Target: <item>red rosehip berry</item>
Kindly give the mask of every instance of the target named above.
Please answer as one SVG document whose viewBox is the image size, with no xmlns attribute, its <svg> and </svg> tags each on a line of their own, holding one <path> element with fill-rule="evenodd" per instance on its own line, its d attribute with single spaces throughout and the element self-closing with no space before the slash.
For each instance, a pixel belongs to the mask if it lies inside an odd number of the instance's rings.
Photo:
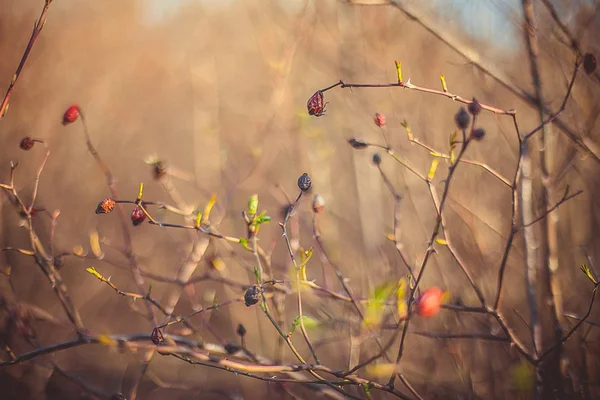
<svg viewBox="0 0 600 400">
<path fill-rule="evenodd" d="M 158 345 L 163 344 L 165 341 L 164 337 L 162 333 L 159 328 L 154 328 L 151 334 L 151 342 L 152 340 L 153 344 Z"/>
<path fill-rule="evenodd" d="M 27 151 L 31 149 L 34 145 L 35 143 L 34 139 L 28 136 L 26 136 L 21 140 L 20 145 L 19 145 L 21 149 Z"/>
<path fill-rule="evenodd" d="M 133 225 L 133 226 L 137 226 L 144 222 L 147 216 L 144 212 L 141 207 L 137 206 L 133 209 L 131 216 L 131 218 Z"/>
<path fill-rule="evenodd" d="M 384 115 L 379 113 L 376 113 L 374 119 L 374 121 L 377 126 L 382 127 L 386 124 L 386 119 Z"/>
<path fill-rule="evenodd" d="M 425 317 L 430 317 L 436 315 L 439 311 L 442 299 L 443 291 L 436 287 L 426 289 L 416 301 L 417 311 L 418 315 Z"/>
<path fill-rule="evenodd" d="M 80 110 L 78 105 L 71 105 L 65 112 L 63 116 L 63 125 L 67 125 L 76 121 L 80 114 Z"/>
<path fill-rule="evenodd" d="M 325 114 L 325 108 L 327 103 L 324 102 L 323 92 L 317 91 L 310 98 L 307 103 L 307 108 L 309 115 L 313 115 L 319 117 Z"/>
</svg>

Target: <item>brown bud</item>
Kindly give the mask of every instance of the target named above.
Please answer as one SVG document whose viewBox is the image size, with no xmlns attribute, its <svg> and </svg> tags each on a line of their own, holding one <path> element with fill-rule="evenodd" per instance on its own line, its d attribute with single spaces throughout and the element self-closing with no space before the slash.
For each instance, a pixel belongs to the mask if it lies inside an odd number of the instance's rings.
<svg viewBox="0 0 600 400">
<path fill-rule="evenodd" d="M 469 114 L 464 107 L 461 107 L 460 109 L 455 116 L 455 122 L 458 128 L 462 130 L 466 130 L 468 127 L 470 123 L 470 118 Z"/>
<path fill-rule="evenodd" d="M 478 128 L 474 130 L 473 131 L 471 135 L 472 138 L 479 141 L 480 140 L 485 136 L 485 130 L 482 128 Z"/>
<path fill-rule="evenodd" d="M 472 102 L 468 104 L 468 109 L 469 113 L 475 116 L 481 113 L 482 109 L 482 107 L 480 103 L 474 98 L 473 98 Z"/>
</svg>

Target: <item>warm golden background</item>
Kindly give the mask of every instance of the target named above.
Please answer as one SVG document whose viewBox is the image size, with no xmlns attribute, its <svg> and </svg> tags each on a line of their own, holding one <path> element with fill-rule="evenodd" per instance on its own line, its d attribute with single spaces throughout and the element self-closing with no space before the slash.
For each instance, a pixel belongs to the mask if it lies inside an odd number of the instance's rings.
<svg viewBox="0 0 600 400">
<path fill-rule="evenodd" d="M 418 139 L 446 153 L 458 104 L 441 97 L 399 89 L 335 89 L 326 93 L 327 116 L 309 119 L 305 104 L 312 93 L 341 79 L 358 83 L 394 82 L 394 60 L 402 60 L 405 78 L 414 84 L 439 89 L 439 76 L 444 73 L 451 92 L 504 109 L 517 109 L 523 132 L 540 125 L 536 110 L 396 8 L 389 6 L 354 6 L 335 0 L 283 2 L 267 1 L 187 2 L 180 8 L 164 5 L 158 12 L 147 0 L 55 1 L 12 99 L 10 109 L 0 124 L 0 181 L 7 182 L 10 160 L 18 161 L 17 184 L 24 196 L 29 196 L 43 150 L 21 151 L 17 143 L 26 135 L 48 140 L 52 153 L 41 179 L 38 207 L 60 211 L 55 240 L 56 253 L 69 252 L 78 245 L 88 248 L 88 233 L 96 229 L 107 242 L 103 262 L 67 257 L 62 274 L 87 328 L 99 333 L 149 333 L 153 327 L 134 308 L 141 310 L 84 271 L 93 265 L 123 290 L 137 290 L 120 250 L 124 240 L 115 215 L 99 216 L 94 213 L 98 201 L 109 195 L 104 177 L 87 151 L 81 125 L 61 126 L 62 112 L 74 102 L 83 107 L 95 145 L 115 175 L 122 197 L 134 200 L 140 181 L 145 183 L 145 199 L 173 202 L 143 161 L 151 154 L 168 163 L 173 185 L 188 205 L 203 208 L 213 192 L 218 198 L 213 218 L 223 234 L 245 236 L 241 214 L 251 193 L 259 193 L 261 205 L 275 221 L 261 230 L 261 245 L 272 250 L 275 277 L 288 280 L 290 265 L 279 225 L 287 201 L 280 187 L 291 197 L 297 196 L 296 179 L 305 171 L 312 176 L 313 192 L 323 195 L 327 203 L 321 226 L 326 244 L 357 295 L 365 298 L 376 285 L 401 278 L 407 271 L 385 235 L 393 231 L 393 200 L 371 159 L 373 150 L 351 150 L 346 141 L 354 136 L 382 144 L 380 129 L 372 122 L 376 111 L 387 116 L 386 133 L 397 152 L 426 174 L 432 157 L 423 149 L 410 144 L 400 123 L 406 118 Z M 426 398 L 518 398 L 513 377 L 519 354 L 502 344 L 470 340 L 451 341 L 409 336 L 402 371 Z M 452 239 L 488 298 L 494 295 L 498 267 L 510 225 L 510 190 L 478 166 L 459 166 L 445 211 Z M 559 208 L 560 278 L 566 312 L 585 314 L 591 287 L 578 265 L 600 256 L 599 164 L 553 128 L 559 149 L 557 188 L 583 189 L 585 193 Z M 505 74 L 513 86 L 533 94 L 523 37 L 519 2 L 495 1 L 488 11 L 471 2 L 441 1 L 424 6 L 408 1 L 410 7 L 479 60 Z M 139 399 L 277 398 L 288 396 L 275 386 L 163 357 L 154 357 L 139 393 Z M 411 264 L 420 265 L 436 216 L 426 185 L 384 154 L 382 167 L 402 196 L 401 239 Z M 56 353 L 51 360 L 106 393 L 129 392 L 139 365 L 138 356 L 91 346 Z M 218 342 L 206 325 L 224 341 L 237 341 L 235 329 L 242 321 L 248 330 L 248 346 L 259 355 L 276 358 L 276 333 L 259 309 L 238 303 L 191 319 L 207 341 Z M 131 230 L 135 253 L 144 271 L 174 278 L 192 248 L 188 233 L 144 224 Z M 306 296 L 304 312 L 317 318 L 336 317 L 311 333 L 325 364 L 347 370 L 352 359 L 350 339 L 358 332 L 342 320 L 354 318 L 353 309 L 323 297 Z M 65 316 L 45 277 L 29 258 L 4 251 L 0 263 L 5 272 L 10 266 L 12 286 L 5 275 L 0 276 L 0 294 L 8 302 L 22 301 L 39 307 L 63 321 Z M 19 61 L 43 2 L 36 0 L 0 0 L 0 83 L 4 91 Z M 29 363 L 0 369 L 0 397 L 8 399 L 81 398 L 79 389 L 41 364 Z M 543 7 L 537 3 L 545 100 L 556 110 L 564 96 L 575 58 Z M 469 149 L 468 158 L 484 162 L 508 178 L 512 178 L 518 155 L 511 119 L 485 112 L 479 122 L 488 135 Z M 598 328 L 585 326 L 568 342 L 570 383 L 583 398 L 600 398 Z M 582 72 L 562 120 L 589 143 L 598 145 L 599 80 Z M 525 299 L 524 247 L 519 233 L 509 261 L 502 309 L 522 341 L 530 343 Z M 554 1 L 562 17 L 581 39 L 581 47 L 598 55 L 600 20 L 592 1 Z M 469 305 L 477 300 L 451 256 L 440 247 L 421 285 L 442 287 Z M 496 332 L 489 319 L 442 311 L 437 318 L 415 320 L 414 329 L 436 332 Z M 204 274 L 214 256 L 223 259 L 228 278 L 250 285 L 253 258 L 239 249 L 234 257 L 219 241 L 212 241 L 194 274 Z M 244 292 L 209 281 L 194 285 L 195 293 L 183 293 L 174 314 L 190 313 L 196 303 L 206 306 L 238 296 Z M 27 235 L 6 196 L 2 198 L 0 246 L 27 246 Z M 291 224 L 298 226 L 300 245 L 313 248 L 310 199 L 303 199 Z M 70 325 L 35 324 L 41 343 L 48 344 L 73 337 Z M 165 299 L 174 287 L 147 279 L 155 298 Z M 323 283 L 322 265 L 316 255 L 309 265 L 309 277 Z M 34 221 L 43 241 L 48 244 L 49 220 L 41 215 Z M 296 316 L 295 295 L 286 302 L 286 325 Z M 373 339 L 361 344 L 362 360 L 374 353 Z M 326 269 L 326 281 L 333 290 L 341 290 L 333 272 Z M 435 178 L 441 194 L 446 167 L 442 162 Z M 30 347 L 18 338 L 10 338 L 14 350 L 27 351 Z M 181 222 L 178 218 L 158 211 L 158 218 Z M 302 398 L 315 395 L 289 387 Z M 286 350 L 284 361 L 294 361 Z M 590 320 L 600 320 L 596 310 Z"/>
</svg>

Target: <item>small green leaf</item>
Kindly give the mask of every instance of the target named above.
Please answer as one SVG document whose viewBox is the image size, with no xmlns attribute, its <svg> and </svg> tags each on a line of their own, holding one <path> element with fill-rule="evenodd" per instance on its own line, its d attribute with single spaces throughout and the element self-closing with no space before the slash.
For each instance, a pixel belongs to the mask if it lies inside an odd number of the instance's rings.
<svg viewBox="0 0 600 400">
<path fill-rule="evenodd" d="M 256 214 L 257 212 L 259 200 L 258 201 L 258 196 L 259 195 L 255 194 L 251 196 L 248 202 L 248 208 L 250 216 L 252 216 Z"/>
<path fill-rule="evenodd" d="M 250 250 L 249 246 L 248 245 L 248 240 L 244 238 L 239 238 L 239 242 L 245 250 Z"/>
<path fill-rule="evenodd" d="M 598 281 L 594 276 L 588 265 L 584 264 L 583 263 L 580 267 L 580 268 L 588 278 L 589 279 L 596 285 L 598 284 Z"/>
</svg>

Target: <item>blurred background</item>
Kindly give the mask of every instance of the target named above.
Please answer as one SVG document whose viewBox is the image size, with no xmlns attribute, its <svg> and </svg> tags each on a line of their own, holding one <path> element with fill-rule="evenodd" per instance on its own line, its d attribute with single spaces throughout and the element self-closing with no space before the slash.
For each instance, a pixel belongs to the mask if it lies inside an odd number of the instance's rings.
<svg viewBox="0 0 600 400">
<path fill-rule="evenodd" d="M 61 125 L 63 112 L 74 103 L 83 109 L 93 143 L 114 174 L 122 198 L 134 200 L 143 181 L 145 198 L 201 211 L 214 193 L 218 199 L 210 219 L 222 234 L 241 238 L 247 234 L 241 213 L 254 192 L 273 221 L 260 229 L 260 244 L 272 257 L 273 278 L 291 280 L 293 269 L 279 226 L 290 200 L 298 195 L 296 180 L 305 171 L 312 177 L 312 192 L 301 199 L 289 224 L 294 248 L 316 248 L 308 267 L 308 278 L 338 293 L 343 288 L 315 246 L 311 197 L 319 193 L 327 202 L 318 222 L 329 256 L 340 268 L 356 296 L 365 300 L 376 287 L 405 277 L 408 272 L 388 234 L 394 233 L 394 199 L 371 159 L 376 149 L 354 150 L 346 142 L 352 137 L 384 145 L 382 131 L 396 153 L 425 175 L 433 157 L 423 148 L 410 143 L 401 122 L 406 120 L 418 140 L 446 154 L 459 104 L 446 98 L 397 88 L 334 89 L 325 93 L 326 116 L 309 118 L 305 104 L 313 93 L 337 82 L 384 83 L 397 81 L 394 60 L 402 61 L 404 79 L 423 87 L 441 89 L 440 75 L 444 75 L 450 92 L 505 110 L 516 109 L 521 133 L 540 125 L 525 42 L 522 2 L 514 0 L 472 1 L 463 0 L 409 1 L 257 0 L 54 1 L 0 126 L 0 182 L 8 182 L 11 160 L 19 163 L 15 182 L 23 198 L 31 198 L 35 174 L 44 156 L 40 145 L 26 153 L 18 148 L 24 135 L 47 140 L 51 153 L 41 177 L 36 209 L 60 210 L 53 241 L 55 254 L 66 254 L 61 274 L 88 330 L 108 334 L 151 333 L 153 325 L 143 316 L 144 306 L 119 295 L 84 270 L 93 266 L 122 290 L 138 291 L 123 251 L 126 240 L 116 215 L 95 215 L 96 204 L 110 194 L 101 170 L 87 151 L 82 124 Z M 580 317 L 587 311 L 592 287 L 578 267 L 600 257 L 599 157 L 598 100 L 600 96 L 598 74 L 580 72 L 560 124 L 548 127 L 556 153 L 550 168 L 554 192 L 582 189 L 584 193 L 557 209 L 558 271 L 564 313 Z M 254 283 L 252 254 L 218 240 L 192 237 L 185 231 L 146 224 L 129 229 L 133 251 L 155 298 L 173 303 L 176 316 L 244 295 L 243 286 Z M 475 340 L 443 340 L 409 334 L 400 370 L 425 399 L 528 398 L 534 379 L 517 352 L 504 343 Z M 498 269 L 511 225 L 511 189 L 482 168 L 468 164 L 458 166 L 444 212 L 449 236 L 489 302 L 495 294 Z M 0 391 L 6 399 L 72 399 L 101 397 L 74 383 L 74 375 L 105 394 L 132 392 L 143 356 L 98 346 L 83 346 L 46 357 L 70 377 L 41 361 L 0 368 Z M 267 383 L 161 356 L 153 358 L 137 391 L 140 399 L 301 398 L 325 395 L 317 389 Z M 42 346 L 73 338 L 73 332 L 47 280 L 29 256 L 2 251 L 0 288 L 3 304 L 2 340 L 19 355 L 32 347 L 10 328 L 9 308 L 22 304 L 55 317 L 32 323 Z M 378 352 L 374 339 L 360 333 L 360 321 L 350 305 L 306 291 L 304 312 L 321 323 L 309 332 L 325 365 L 346 370 Z M 396 236 L 412 267 L 421 264 L 437 216 L 426 184 L 384 152 L 381 167 L 402 199 Z M 235 328 L 241 323 L 247 328 L 246 345 L 256 354 L 290 363 L 296 360 L 286 348 L 281 354 L 276 332 L 260 309 L 237 302 L 189 319 L 197 331 L 191 338 L 222 344 L 239 341 Z M 542 1 L 534 1 L 544 105 L 558 111 L 566 93 L 576 57 L 572 46 Z M 586 324 L 565 344 L 565 356 L 560 359 L 561 391 L 572 398 L 600 398 L 600 364 L 597 326 Z M 30 37 L 32 25 L 44 5 L 42 0 L 0 0 L 0 88 L 5 91 Z M 486 164 L 512 182 L 519 154 L 512 118 L 483 112 L 478 123 L 487 131 L 484 140 L 470 145 L 466 158 Z M 525 245 L 519 232 L 510 254 L 501 309 L 521 341 L 531 347 L 525 277 Z M 598 53 L 600 20 L 597 0 L 548 0 L 584 52 Z M 477 305 L 477 298 L 449 251 L 439 245 L 420 286 L 439 286 L 465 305 Z M 414 320 L 414 331 L 502 333 L 489 317 L 442 310 L 436 318 Z M 0 247 L 29 247 L 29 238 L 7 196 L 2 195 Z M 193 277 L 208 273 L 240 283 L 240 288 L 211 280 L 195 283 L 182 292 L 178 286 L 152 278 L 152 274 L 175 280 L 186 265 Z M 98 232 L 104 253 L 102 260 L 71 255 L 79 245 L 90 255 L 89 233 Z M 538 149 L 533 152 L 536 216 L 544 213 Z M 295 294 L 279 303 L 285 332 L 297 314 Z M 48 217 L 38 213 L 33 222 L 42 242 L 48 245 L 52 228 Z M 546 305 L 556 301 L 543 286 L 550 279 L 540 266 L 539 304 Z M 167 178 L 155 180 L 151 162 L 159 160 L 167 166 Z M 441 162 L 433 182 L 441 194 L 448 164 Z M 157 209 L 156 219 L 184 224 L 181 217 Z M 298 331 L 293 338 L 303 356 L 310 355 Z M 386 116 L 383 129 L 373 122 L 375 112 Z M 562 316 L 564 331 L 578 320 Z M 570 140 L 564 130 L 575 136 L 588 150 Z M 589 321 L 600 321 L 596 306 Z M 383 330 L 382 341 L 393 332 Z M 374 391 L 373 398 L 389 398 Z M 395 358 L 397 342 L 389 353 Z"/>
</svg>

